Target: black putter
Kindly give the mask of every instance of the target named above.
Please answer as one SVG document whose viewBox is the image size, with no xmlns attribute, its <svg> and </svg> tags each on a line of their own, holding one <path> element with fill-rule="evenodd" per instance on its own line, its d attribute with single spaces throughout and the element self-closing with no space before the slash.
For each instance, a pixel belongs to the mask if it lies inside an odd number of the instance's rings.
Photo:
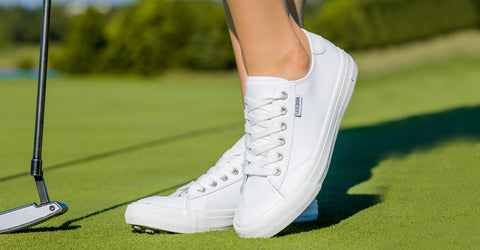
<svg viewBox="0 0 480 250">
<path fill-rule="evenodd" d="M 65 213 L 68 209 L 66 205 L 57 201 L 50 201 L 46 188 L 43 176 L 41 154 L 42 150 L 43 128 L 45 100 L 45 95 L 47 71 L 48 45 L 48 39 L 50 15 L 51 0 L 43 0 L 43 7 L 41 38 L 38 83 L 36 117 L 34 147 L 34 151 L 31 166 L 31 175 L 34 177 L 40 198 L 41 205 L 34 203 L 26 205 L 9 210 L 0 213 L 0 233 L 7 233 L 15 231 L 38 224 L 57 215 Z"/>
</svg>

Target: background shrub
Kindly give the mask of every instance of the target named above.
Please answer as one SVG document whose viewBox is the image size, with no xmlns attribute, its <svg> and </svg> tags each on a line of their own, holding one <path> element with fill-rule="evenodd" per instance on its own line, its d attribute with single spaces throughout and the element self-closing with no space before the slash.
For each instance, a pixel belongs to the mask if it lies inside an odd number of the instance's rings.
<svg viewBox="0 0 480 250">
<path fill-rule="evenodd" d="M 145 0 L 116 10 L 107 19 L 93 9 L 89 9 L 86 13 L 74 18 L 67 34 L 61 55 L 55 60 L 54 67 L 69 73 L 100 72 L 143 74 L 155 74 L 170 68 L 183 68 L 207 70 L 215 70 L 232 69 L 235 65 L 234 57 L 221 3 L 205 1 L 192 2 L 157 0 Z"/>
<path fill-rule="evenodd" d="M 183 68 L 203 70 L 219 70 L 232 69 L 236 66 L 222 7 L 221 1 L 161 0 L 140 0 L 134 4 L 112 9 L 106 13 L 101 13 L 91 7 L 81 15 L 71 15 L 64 6 L 53 6 L 51 24 L 51 41 L 62 43 L 61 52 L 52 55 L 51 61 L 54 68 L 68 73 L 101 73 L 156 74 L 170 68 Z M 480 0 L 327 0 L 316 2 L 308 2 L 306 16 L 306 28 L 325 37 L 345 49 L 365 49 L 427 38 L 436 35 L 464 28 L 480 27 Z M 25 10 L 18 8 L 0 8 L 0 48 L 7 49 L 11 44 L 33 43 L 37 44 L 40 38 L 41 10 Z"/>
<path fill-rule="evenodd" d="M 85 73 L 98 71 L 98 62 L 102 51 L 105 46 L 105 39 L 103 31 L 103 28 L 105 24 L 105 16 L 92 8 L 88 8 L 84 14 L 76 16 L 71 20 L 71 24 L 66 35 L 63 47 L 61 54 L 53 58 L 52 62 L 54 67 L 59 70 L 72 73 Z"/>
<path fill-rule="evenodd" d="M 0 48 L 3 46 L 15 44 L 36 44 L 40 41 L 41 19 L 41 9 L 35 10 L 27 10 L 17 7 L 11 7 L 7 8 L 0 8 Z M 64 34 L 65 34 L 69 24 L 69 18 L 63 6 L 53 5 L 51 11 L 50 40 L 55 43 L 63 40 Z"/>
<path fill-rule="evenodd" d="M 180 59 L 179 53 L 181 48 L 187 45 L 185 35 L 193 24 L 190 18 L 189 10 L 180 8 L 181 3 L 176 1 L 169 2 L 160 0 L 158 1 L 143 1 L 139 4 L 126 7 L 116 14 L 106 27 L 106 31 L 107 46 L 102 59 L 103 64 L 101 67 L 106 71 L 148 74 L 156 73 L 170 67 L 178 66 Z"/>
<path fill-rule="evenodd" d="M 478 27 L 479 14 L 474 2 L 479 0 L 351 0 L 331 0 L 318 9 L 311 19 L 312 23 L 308 26 L 314 31 L 326 37 L 346 49 L 361 49 L 398 43 L 425 38 L 430 36 L 464 28 Z"/>
<path fill-rule="evenodd" d="M 225 20 L 223 6 L 222 4 L 207 2 L 189 2 L 188 5 L 192 10 L 193 26 L 185 48 L 182 55 L 185 60 L 182 64 L 183 67 L 206 70 L 214 70 L 231 69 L 235 67 L 235 62 L 227 25 Z"/>
</svg>

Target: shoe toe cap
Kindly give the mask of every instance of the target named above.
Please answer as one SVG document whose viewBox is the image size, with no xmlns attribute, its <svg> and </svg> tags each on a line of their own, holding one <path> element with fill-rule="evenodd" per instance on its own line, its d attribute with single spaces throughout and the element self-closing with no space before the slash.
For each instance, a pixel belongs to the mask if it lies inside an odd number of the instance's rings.
<svg viewBox="0 0 480 250">
<path fill-rule="evenodd" d="M 198 228 L 197 221 L 198 219 L 196 214 L 186 208 L 186 201 L 184 198 L 176 197 L 148 197 L 133 203 L 128 206 L 125 213 L 125 219 L 127 224 L 136 225 L 143 227 L 164 231 L 183 233 L 188 233 L 202 231 L 207 230 Z"/>
</svg>

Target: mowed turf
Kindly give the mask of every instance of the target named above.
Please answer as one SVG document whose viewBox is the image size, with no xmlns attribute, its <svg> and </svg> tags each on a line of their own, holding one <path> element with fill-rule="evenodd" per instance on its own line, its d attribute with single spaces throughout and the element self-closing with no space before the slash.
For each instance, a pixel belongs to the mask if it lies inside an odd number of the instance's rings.
<svg viewBox="0 0 480 250">
<path fill-rule="evenodd" d="M 271 239 L 239 239 L 233 230 L 195 234 L 159 234 L 153 235 L 133 233 L 123 217 L 127 204 L 144 196 L 169 194 L 179 186 L 197 177 L 214 164 L 218 157 L 242 135 L 243 122 L 241 94 L 235 74 L 173 74 L 157 79 L 82 77 L 54 78 L 48 81 L 44 150 L 46 182 L 51 198 L 67 203 L 70 208 L 66 214 L 34 227 L 14 234 L 0 235 L 0 248 L 139 248 L 143 249 L 158 248 L 286 248 L 474 248 L 480 246 L 480 202 L 478 196 L 480 189 L 480 64 L 478 59 L 456 58 L 373 78 L 360 78 L 339 134 L 329 173 L 319 196 L 320 218 L 316 221 L 291 225 L 278 236 Z M 32 148 L 36 85 L 35 79 L 0 80 L 0 212 L 38 200 L 33 178 L 28 175 Z"/>
</svg>

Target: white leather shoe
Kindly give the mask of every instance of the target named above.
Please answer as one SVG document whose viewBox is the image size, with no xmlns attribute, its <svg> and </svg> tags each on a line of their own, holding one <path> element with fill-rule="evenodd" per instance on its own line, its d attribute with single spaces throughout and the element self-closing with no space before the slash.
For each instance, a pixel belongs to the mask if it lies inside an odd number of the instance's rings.
<svg viewBox="0 0 480 250">
<path fill-rule="evenodd" d="M 196 180 L 180 188 L 168 197 L 155 196 L 146 198 L 133 203 L 128 206 L 125 215 L 126 223 L 131 224 L 136 231 L 152 233 L 156 231 L 165 231 L 181 233 L 189 233 L 204 232 L 232 228 L 235 211 L 241 196 L 241 189 L 243 177 L 242 170 L 245 149 L 244 136 L 229 150 L 218 160 L 215 166 L 209 169 L 207 173 L 203 175 Z M 298 222 L 303 221 L 315 220 L 318 215 L 318 209 L 316 199 L 297 220 Z"/>
<path fill-rule="evenodd" d="M 334 145 L 341 121 L 353 91 L 357 75 L 357 66 L 349 55 L 320 36 L 305 31 L 309 40 L 312 57 L 310 71 L 304 78 L 294 81 L 270 77 L 247 77 L 246 86 L 245 109 L 246 129 L 245 180 L 242 196 L 234 218 L 234 227 L 239 237 L 271 237 L 286 227 L 305 210 L 319 192 L 327 172 Z"/>
</svg>

